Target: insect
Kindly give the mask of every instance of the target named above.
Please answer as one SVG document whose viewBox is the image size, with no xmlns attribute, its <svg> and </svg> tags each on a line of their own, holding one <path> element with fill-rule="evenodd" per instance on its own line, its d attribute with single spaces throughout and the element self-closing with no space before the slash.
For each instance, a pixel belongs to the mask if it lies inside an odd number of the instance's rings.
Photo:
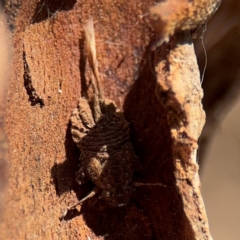
<svg viewBox="0 0 240 240">
<path fill-rule="evenodd" d="M 178 32 L 189 30 L 197 30 L 194 32 L 195 36 L 203 33 L 205 24 L 212 16 L 218 8 L 222 0 L 167 0 L 156 5 L 150 8 L 149 12 L 149 16 L 150 22 L 155 32 L 155 40 L 150 49 L 154 50 L 165 42 L 168 42 L 170 37 L 174 34 Z"/>
<path fill-rule="evenodd" d="M 91 193 L 81 200 L 75 205 L 70 208 L 72 208 L 98 193 L 100 193 L 100 198 L 104 199 L 109 204 L 115 206 L 122 206 L 128 203 L 132 189 L 132 180 L 133 172 L 140 168 L 140 162 L 134 151 L 129 139 L 129 124 L 125 119 L 123 113 L 118 110 L 114 102 L 104 98 L 102 87 L 98 70 L 96 53 L 94 28 L 92 18 L 87 23 L 84 28 L 86 43 L 86 47 L 91 73 L 91 81 L 93 89 L 93 97 L 89 100 L 81 97 L 77 108 L 73 110 L 70 120 L 71 124 L 71 132 L 73 140 L 77 145 L 81 151 L 80 162 L 80 167 L 76 174 L 76 179 L 79 184 L 83 184 L 90 179 L 96 186 Z"/>
</svg>

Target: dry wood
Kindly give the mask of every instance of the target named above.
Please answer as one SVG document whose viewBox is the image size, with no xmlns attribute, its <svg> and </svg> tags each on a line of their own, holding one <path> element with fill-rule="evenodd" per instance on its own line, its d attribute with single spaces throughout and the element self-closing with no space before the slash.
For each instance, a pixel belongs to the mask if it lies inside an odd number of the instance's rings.
<svg viewBox="0 0 240 240">
<path fill-rule="evenodd" d="M 23 1 L 23 2 L 16 21 L 13 68 L 8 94 L 7 117 L 7 130 L 9 142 L 9 184 L 7 193 L 5 214 L 0 226 L 2 239 L 167 239 L 211 239 L 206 214 L 201 196 L 196 159 L 197 141 L 202 129 L 205 119 L 201 103 L 202 94 L 199 73 L 190 34 L 186 33 L 173 36 L 169 43 L 152 52 L 149 48 L 151 33 L 147 18 L 142 18 L 154 1 L 97 1 L 61 1 Z M 121 207 L 112 207 L 95 197 L 84 202 L 79 211 L 74 210 L 66 221 L 60 221 L 59 217 L 64 210 L 87 194 L 94 187 L 90 184 L 78 186 L 75 180 L 75 173 L 78 168 L 79 151 L 72 139 L 69 121 L 72 109 L 76 107 L 80 96 L 84 96 L 89 83 L 85 77 L 86 57 L 83 47 L 83 26 L 91 16 L 95 20 L 96 42 L 99 72 L 102 77 L 106 98 L 112 99 L 123 112 L 130 125 L 132 143 L 136 154 L 143 164 L 143 169 L 134 176 L 136 182 L 156 184 L 137 187 L 128 205 Z"/>
</svg>

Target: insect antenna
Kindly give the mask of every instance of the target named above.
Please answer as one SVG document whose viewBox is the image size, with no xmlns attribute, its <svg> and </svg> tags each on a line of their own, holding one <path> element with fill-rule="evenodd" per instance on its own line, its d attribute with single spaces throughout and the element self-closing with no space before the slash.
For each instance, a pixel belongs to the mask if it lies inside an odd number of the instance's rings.
<svg viewBox="0 0 240 240">
<path fill-rule="evenodd" d="M 92 18 L 88 20 L 88 21 L 84 27 L 85 36 L 86 40 L 86 46 L 89 63 L 90 66 L 92 70 L 93 75 L 92 82 L 95 93 L 96 94 L 98 95 L 100 101 L 103 101 L 104 99 L 104 93 L 103 91 L 100 77 L 97 64 L 96 49 L 95 34 L 94 30 L 93 19 Z"/>
<path fill-rule="evenodd" d="M 65 218 L 69 210 L 75 209 L 78 205 L 80 205 L 85 201 L 88 199 L 92 198 L 94 196 L 98 193 L 100 192 L 100 188 L 96 187 L 88 194 L 88 195 L 73 205 L 67 208 L 59 219 L 62 220 Z"/>
</svg>

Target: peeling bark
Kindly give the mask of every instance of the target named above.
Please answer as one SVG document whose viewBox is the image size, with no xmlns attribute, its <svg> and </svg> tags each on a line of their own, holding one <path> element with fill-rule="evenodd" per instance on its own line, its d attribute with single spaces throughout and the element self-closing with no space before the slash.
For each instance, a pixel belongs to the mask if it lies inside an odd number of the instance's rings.
<svg viewBox="0 0 240 240">
<path fill-rule="evenodd" d="M 194 234 L 192 239 L 211 239 L 209 231 L 207 218 L 203 202 L 200 191 L 200 183 L 198 173 L 198 165 L 196 161 L 196 155 L 198 146 L 197 142 L 205 122 L 205 114 L 202 108 L 202 99 L 203 93 L 200 84 L 200 79 L 198 67 L 190 34 L 177 34 L 166 47 L 159 48 L 154 55 L 155 68 L 157 76 L 157 81 L 158 85 L 156 91 L 156 95 L 166 110 L 169 129 L 171 133 L 173 160 L 175 169 L 174 173 L 176 180 L 177 189 L 182 198 L 184 211 L 189 221 Z"/>
<path fill-rule="evenodd" d="M 101 1 L 97 4 L 93 1 L 64 1 L 60 4 L 56 1 L 23 1 L 17 20 L 14 41 L 14 67 L 8 92 L 7 119 L 7 130 L 9 145 L 10 170 L 4 221 L 0 223 L 2 239 L 169 239 L 211 239 L 206 215 L 199 187 L 198 166 L 196 162 L 197 141 L 202 129 L 205 118 L 201 103 L 202 95 L 199 73 L 190 36 L 186 33 L 172 36 L 169 44 L 160 47 L 155 53 L 148 50 L 151 34 L 147 19 L 139 20 L 139 16 L 146 12 L 154 1 Z M 166 189 L 159 185 L 137 187 L 129 204 L 123 207 L 112 207 L 95 197 L 83 203 L 79 211 L 74 209 L 65 221 L 58 220 L 62 212 L 68 207 L 84 196 L 94 187 L 90 184 L 78 186 L 75 180 L 75 173 L 78 168 L 79 151 L 71 138 L 69 120 L 72 110 L 76 107 L 80 94 L 89 84 L 83 85 L 85 74 L 85 54 L 83 50 L 83 25 L 91 16 L 95 20 L 96 42 L 99 70 L 102 76 L 106 98 L 113 100 L 123 112 L 131 128 L 131 139 L 136 154 L 142 162 L 143 169 L 135 175 L 135 181 L 145 183 L 161 183 L 167 185 Z M 32 104 L 29 92 L 24 85 L 27 76 L 31 81 L 32 90 L 44 104 Z"/>
</svg>

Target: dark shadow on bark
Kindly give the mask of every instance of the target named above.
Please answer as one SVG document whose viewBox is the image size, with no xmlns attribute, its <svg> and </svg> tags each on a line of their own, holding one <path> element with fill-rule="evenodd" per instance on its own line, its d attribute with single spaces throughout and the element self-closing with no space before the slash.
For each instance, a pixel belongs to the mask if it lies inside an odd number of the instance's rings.
<svg viewBox="0 0 240 240">
<path fill-rule="evenodd" d="M 87 85 L 86 74 L 85 76 L 86 65 L 87 59 L 85 53 L 85 46 L 84 48 L 85 38 L 83 37 L 79 40 L 79 44 L 80 48 L 79 47 L 80 55 L 79 65 L 81 84 L 81 97 L 85 97 L 87 99 L 89 98 L 88 94 L 88 90 L 87 92 L 89 86 Z"/>
<path fill-rule="evenodd" d="M 43 21 L 49 18 L 54 17 L 55 14 L 60 11 L 67 11 L 71 10 L 74 6 L 76 2 L 76 0 L 41 0 L 37 5 L 35 12 L 32 18 L 32 24 L 38 23 Z"/>
<path fill-rule="evenodd" d="M 138 187 L 135 201 L 140 209 L 144 212 L 153 227 L 153 239 L 193 239 L 194 235 L 193 231 L 183 210 L 184 209 L 182 200 L 175 186 L 174 169 L 172 153 L 172 142 L 170 134 L 170 130 L 167 121 L 167 114 L 165 108 L 160 104 L 155 95 L 156 81 L 151 63 L 151 53 L 148 49 L 143 58 L 143 62 L 140 68 L 140 75 L 138 80 L 133 84 L 132 88 L 126 98 L 124 106 L 124 112 L 127 120 L 130 124 L 131 128 L 131 136 L 133 145 L 137 155 L 139 156 L 144 166 L 143 171 L 138 174 L 137 182 L 154 183 L 162 183 L 167 185 L 167 188 L 159 187 Z"/>
<path fill-rule="evenodd" d="M 31 104 L 31 106 L 35 106 L 35 105 L 39 104 L 41 108 L 45 105 L 44 101 L 37 93 L 36 89 L 34 88 L 32 80 L 31 75 L 28 64 L 26 59 L 26 55 L 25 51 L 23 51 L 23 55 L 24 73 L 23 77 L 24 79 L 24 86 L 26 90 L 27 94 L 29 97 L 29 99 L 28 99 Z"/>
<path fill-rule="evenodd" d="M 51 176 L 53 180 L 53 183 L 55 187 L 57 196 L 61 196 L 64 193 L 69 191 L 72 190 L 76 193 L 78 199 L 80 199 L 87 195 L 86 194 L 92 190 L 93 186 L 90 182 L 85 184 L 81 186 L 78 185 L 75 179 L 75 174 L 79 167 L 79 160 L 80 152 L 78 148 L 74 142 L 73 142 L 70 130 L 70 124 L 69 122 L 66 134 L 65 146 L 66 152 L 66 161 L 60 164 L 56 164 L 52 167 L 51 172 Z"/>
</svg>

